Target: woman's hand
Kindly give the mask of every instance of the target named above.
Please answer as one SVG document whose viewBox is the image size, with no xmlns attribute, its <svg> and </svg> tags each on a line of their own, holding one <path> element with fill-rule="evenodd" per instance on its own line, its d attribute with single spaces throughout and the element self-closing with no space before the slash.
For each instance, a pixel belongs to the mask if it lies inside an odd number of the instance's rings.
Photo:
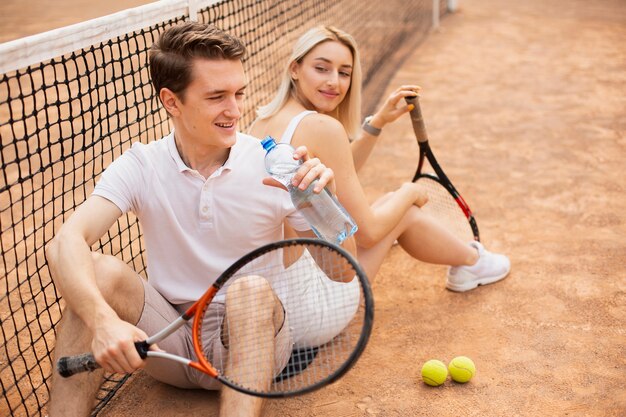
<svg viewBox="0 0 626 417">
<path fill-rule="evenodd" d="M 292 185 L 302 190 L 307 189 L 312 182 L 317 180 L 313 189 L 314 193 L 319 194 L 326 186 L 333 195 L 337 192 L 334 179 L 334 173 L 332 169 L 327 167 L 317 158 L 311 158 L 308 154 L 308 149 L 304 146 L 299 146 L 294 153 L 294 159 L 304 161 L 292 179 Z M 262 179 L 265 185 L 273 186 L 285 189 L 286 188 L 272 177 Z"/>
<path fill-rule="evenodd" d="M 426 191 L 421 189 L 414 203 L 416 206 L 421 208 L 423 206 L 428 202 L 428 195 Z"/>
<path fill-rule="evenodd" d="M 409 189 L 413 196 L 414 205 L 421 208 L 423 206 L 428 202 L 428 195 L 426 191 L 418 183 L 414 183 L 403 183 L 402 187 Z"/>
<path fill-rule="evenodd" d="M 394 121 L 404 114 L 412 110 L 413 105 L 408 105 L 402 100 L 406 97 L 417 96 L 422 87 L 415 85 L 403 85 L 394 91 L 387 99 L 383 105 L 374 116 L 370 119 L 369 124 L 375 128 L 382 129 L 385 125 Z"/>
</svg>

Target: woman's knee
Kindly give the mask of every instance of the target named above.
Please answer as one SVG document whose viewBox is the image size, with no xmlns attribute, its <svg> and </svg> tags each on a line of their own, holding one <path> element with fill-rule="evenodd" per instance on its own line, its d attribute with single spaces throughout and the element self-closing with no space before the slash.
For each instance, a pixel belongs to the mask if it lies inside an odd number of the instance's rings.
<svg viewBox="0 0 626 417">
<path fill-rule="evenodd" d="M 424 224 L 428 221 L 429 218 L 427 214 L 417 206 L 412 206 L 407 211 L 404 216 L 401 223 L 405 223 L 405 228 L 410 227 L 417 225 Z"/>
</svg>

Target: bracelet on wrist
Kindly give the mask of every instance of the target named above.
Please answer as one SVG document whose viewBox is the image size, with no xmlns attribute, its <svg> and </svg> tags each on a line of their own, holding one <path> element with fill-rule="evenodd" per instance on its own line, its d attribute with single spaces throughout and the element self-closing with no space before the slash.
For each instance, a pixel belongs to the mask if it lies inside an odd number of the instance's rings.
<svg viewBox="0 0 626 417">
<path fill-rule="evenodd" d="M 379 136 L 382 130 L 381 128 L 377 128 L 373 126 L 369 123 L 373 116 L 369 116 L 364 119 L 364 121 L 362 125 L 362 130 L 369 134 L 373 136 Z"/>
</svg>

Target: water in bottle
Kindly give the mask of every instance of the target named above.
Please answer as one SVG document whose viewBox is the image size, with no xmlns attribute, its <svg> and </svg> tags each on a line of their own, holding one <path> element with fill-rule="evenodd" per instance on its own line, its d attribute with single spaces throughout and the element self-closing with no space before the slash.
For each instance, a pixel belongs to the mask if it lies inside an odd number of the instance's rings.
<svg viewBox="0 0 626 417">
<path fill-rule="evenodd" d="M 265 159 L 265 166 L 268 173 L 288 189 L 294 206 L 306 219 L 317 236 L 323 239 L 340 245 L 346 238 L 353 235 L 359 229 L 354 221 L 339 202 L 325 189 L 317 195 L 312 191 L 317 180 L 313 181 L 305 191 L 291 185 L 291 179 L 302 162 L 293 159 L 294 149 L 291 145 L 283 143 L 276 144 L 273 138 L 268 136 L 261 143 L 267 153 Z"/>
</svg>

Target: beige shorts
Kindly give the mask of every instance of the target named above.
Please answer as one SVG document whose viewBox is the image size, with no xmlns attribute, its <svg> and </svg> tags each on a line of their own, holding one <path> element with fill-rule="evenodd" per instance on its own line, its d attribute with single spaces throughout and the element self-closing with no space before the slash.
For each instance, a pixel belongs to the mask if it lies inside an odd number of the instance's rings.
<svg viewBox="0 0 626 417">
<path fill-rule="evenodd" d="M 220 389 L 221 383 L 208 375 L 180 363 L 165 359 L 157 358 L 151 358 L 146 361 L 145 372 L 157 380 L 180 388 L 216 390 Z M 146 280 L 142 279 L 144 287 L 145 300 L 143 310 L 137 326 L 150 336 L 161 330 L 181 315 L 190 305 L 175 306 L 171 304 L 155 289 Z M 203 336 L 206 355 L 210 362 L 214 364 L 222 363 L 228 354 L 228 349 L 222 344 L 221 335 L 221 325 L 223 320 L 225 307 L 223 303 L 212 302 L 209 306 L 209 311 L 203 322 Z M 169 353 L 196 361 L 197 357 L 193 347 L 191 321 L 157 344 L 160 349 Z M 276 334 L 275 367 L 277 375 L 285 367 L 291 354 L 293 343 L 286 316 L 286 320 Z"/>
</svg>

